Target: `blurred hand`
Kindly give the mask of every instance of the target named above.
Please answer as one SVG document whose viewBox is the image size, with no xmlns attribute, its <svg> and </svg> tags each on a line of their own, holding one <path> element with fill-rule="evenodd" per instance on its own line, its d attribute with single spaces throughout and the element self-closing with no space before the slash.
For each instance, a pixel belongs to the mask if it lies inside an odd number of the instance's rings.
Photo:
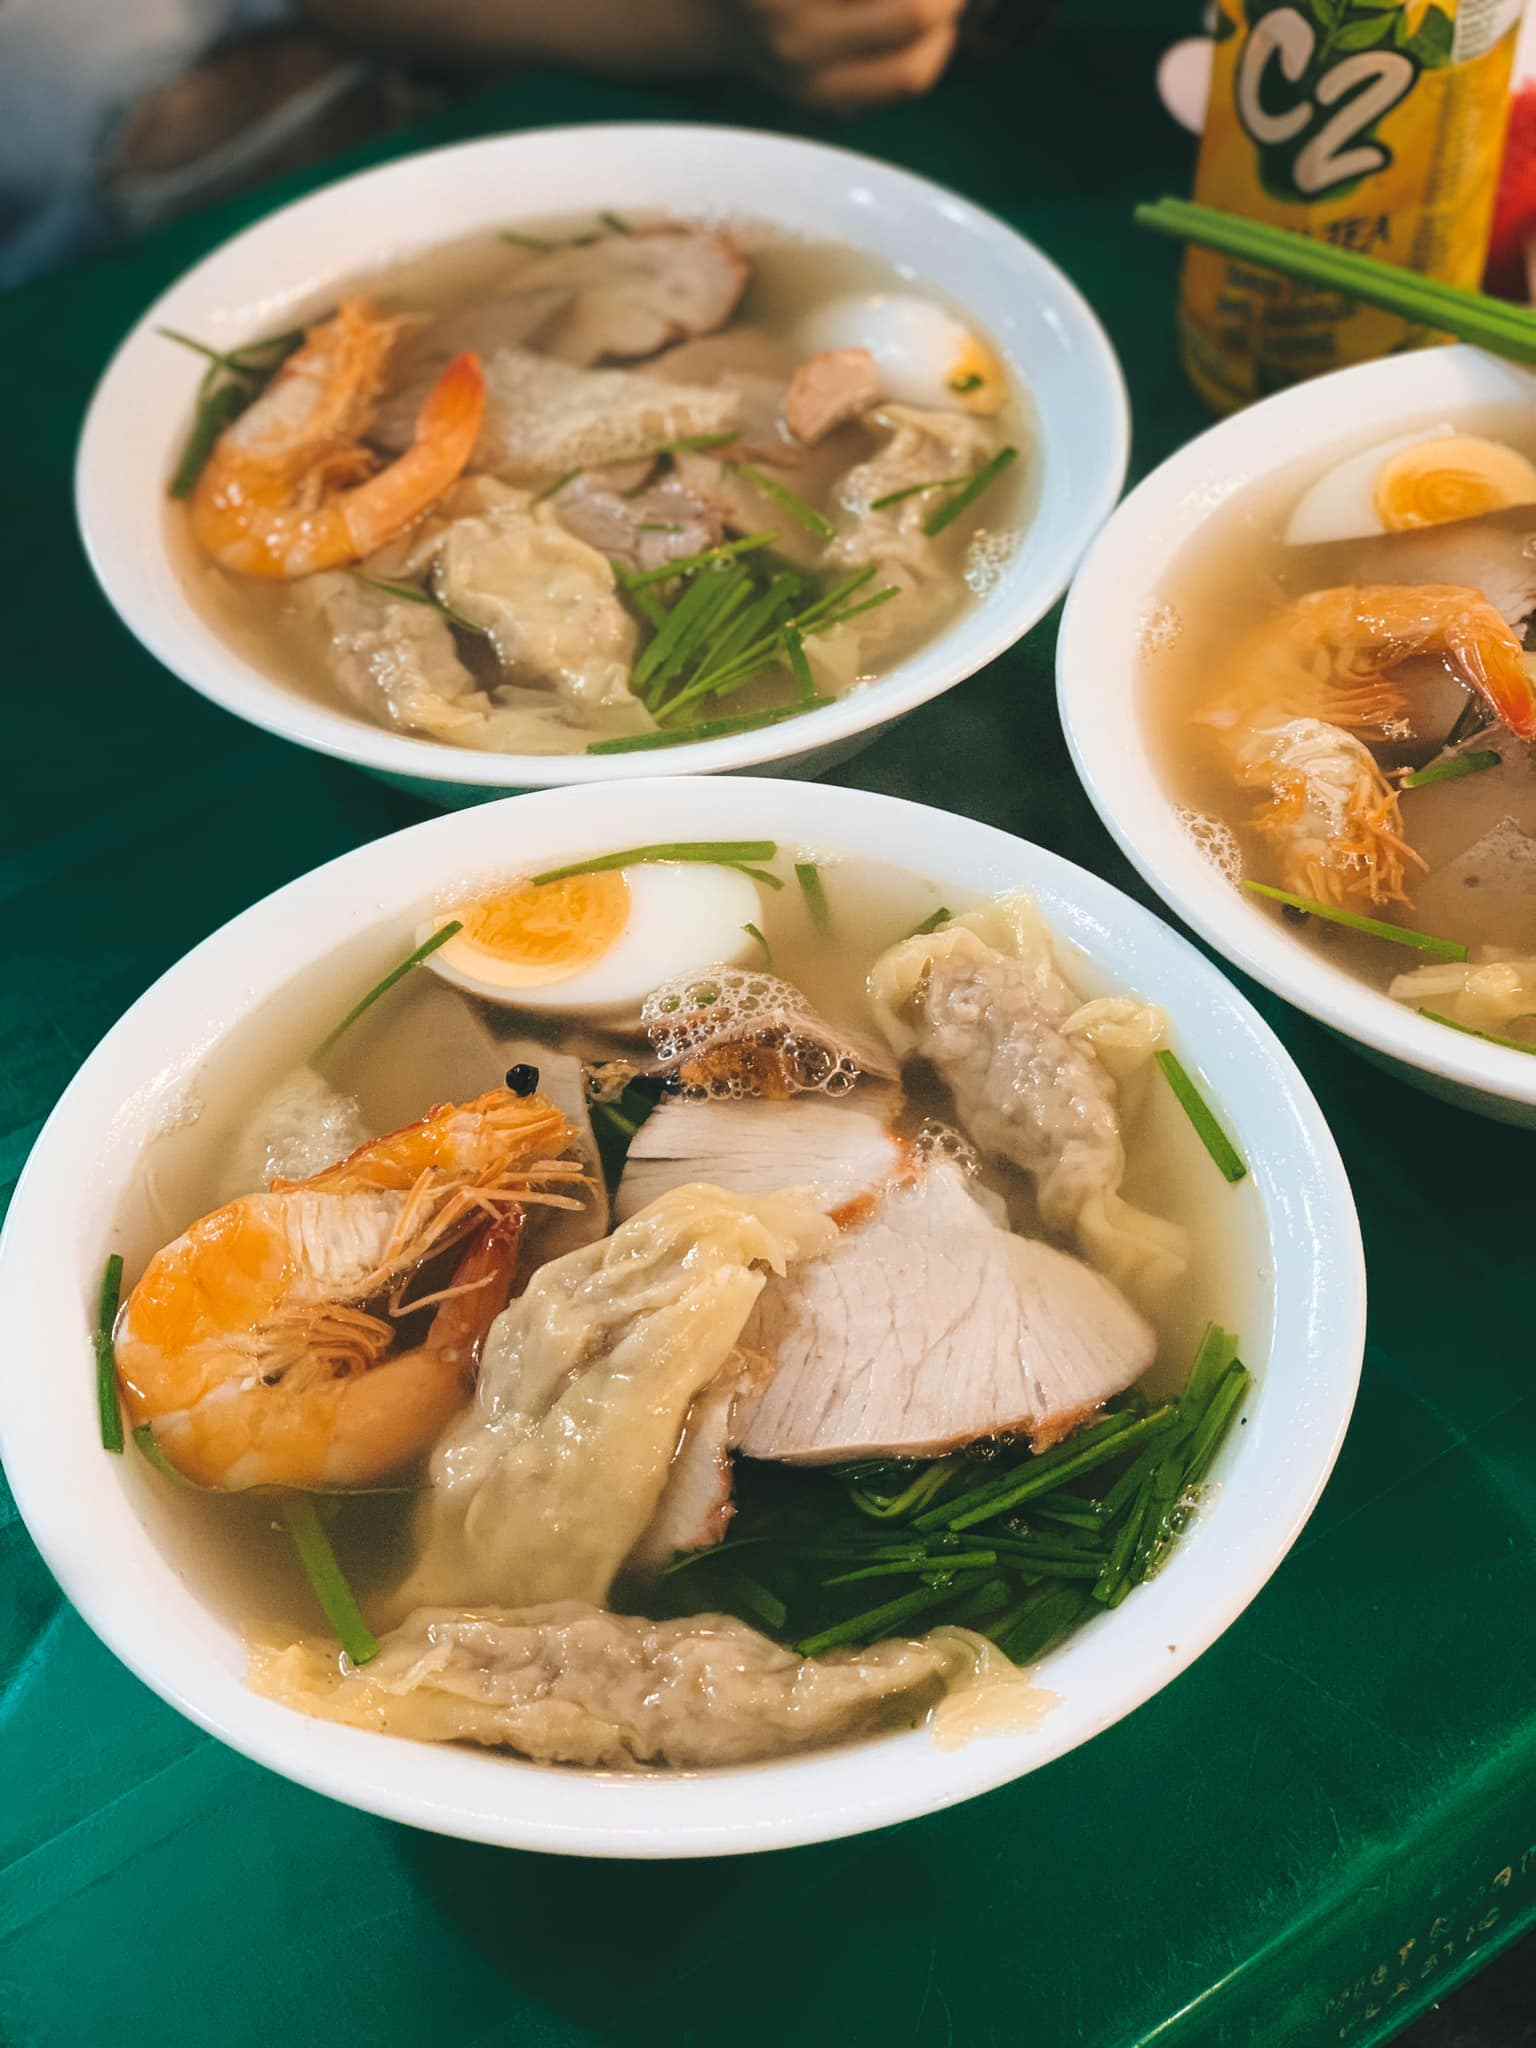
<svg viewBox="0 0 1536 2048">
<path fill-rule="evenodd" d="M 729 0 L 754 48 L 756 66 L 777 88 L 807 106 L 844 114 L 924 94 L 940 80 L 951 58 L 966 0 Z"/>
</svg>

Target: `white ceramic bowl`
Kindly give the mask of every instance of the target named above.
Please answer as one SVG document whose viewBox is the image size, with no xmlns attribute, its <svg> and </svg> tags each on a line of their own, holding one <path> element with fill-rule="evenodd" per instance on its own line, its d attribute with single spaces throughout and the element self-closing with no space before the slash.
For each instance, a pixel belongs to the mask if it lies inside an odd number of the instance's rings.
<svg viewBox="0 0 1536 2048">
<path fill-rule="evenodd" d="M 1279 394 L 1213 427 L 1161 465 L 1122 504 L 1092 549 L 1072 588 L 1057 648 L 1058 695 L 1063 723 L 1079 774 L 1099 814 L 1144 878 L 1180 916 L 1234 964 L 1420 1088 L 1496 1119 L 1536 1127 L 1536 1059 L 1436 1024 L 1329 962 L 1223 879 L 1191 841 L 1147 739 L 1129 744 L 1127 736 L 1145 732 L 1140 639 L 1178 555 L 1235 494 L 1275 471 L 1372 442 L 1479 407 L 1536 404 L 1536 375 L 1465 346 L 1423 351 L 1344 370 Z"/>
<path fill-rule="evenodd" d="M 495 138 L 415 156 L 339 182 L 266 218 L 196 266 L 153 305 L 114 355 L 87 416 L 77 462 L 77 508 L 86 550 L 105 592 L 131 631 L 176 675 L 232 712 L 284 737 L 407 783 L 439 803 L 474 802 L 512 789 L 642 778 L 658 765 L 654 753 L 603 757 L 488 755 L 392 733 L 340 705 L 323 703 L 265 672 L 223 640 L 188 600 L 166 546 L 163 490 L 186 434 L 200 365 L 154 331 L 167 325 L 227 348 L 314 315 L 346 276 L 364 275 L 445 238 L 538 215 L 624 205 L 769 224 L 796 235 L 847 243 L 950 295 L 982 323 L 1033 400 L 1039 429 L 1037 505 L 1026 538 L 993 588 L 952 626 L 873 685 L 801 720 L 679 749 L 667 772 L 710 773 L 772 763 L 785 774 L 815 774 L 852 754 L 891 721 L 973 674 L 1024 635 L 1054 603 L 1124 484 L 1129 414 L 1117 360 L 1095 317 L 1069 281 L 1030 244 L 993 216 L 926 180 L 850 152 L 764 133 L 698 126 L 613 125 L 554 129 Z"/>
<path fill-rule="evenodd" d="M 932 1811 L 1002 1784 L 1067 1752 L 1156 1693 L 1216 1639 L 1262 1587 L 1302 1527 L 1331 1468 L 1353 1405 L 1363 1346 L 1365 1278 L 1351 1191 L 1329 1132 L 1299 1072 L 1252 1008 L 1187 942 L 1102 882 L 1057 857 L 986 826 L 893 799 L 834 787 L 682 778 L 549 793 L 441 817 L 357 850 L 272 895 L 209 938 L 149 990 L 95 1050 L 49 1120 L 16 1191 L 0 1246 L 0 1452 L 22 1516 L 68 1596 L 109 1647 L 171 1704 L 235 1748 L 295 1780 L 366 1810 L 469 1839 L 583 1855 L 670 1857 L 774 1848 L 842 1836 Z M 1168 1005 L 1185 1060 L 1198 1072 L 1250 1165 L 1232 1280 L 1257 1389 L 1219 1464 L 1214 1495 L 1159 1577 L 1047 1659 L 1040 1676 L 1061 1702 L 1035 1729 L 944 1752 L 922 1730 L 780 1763 L 677 1775 L 582 1775 L 464 1749 L 434 1748 L 308 1720 L 245 1689 L 241 1640 L 175 1569 L 145 1526 L 141 1480 L 99 1448 L 89 1331 L 104 1257 L 117 1248 L 133 1273 L 158 1243 L 134 1199 L 147 1135 L 181 1114 L 195 1068 L 236 1019 L 373 926 L 376 961 L 401 944 L 436 891 L 495 864 L 542 866 L 660 837 L 762 836 L 910 865 L 956 893 L 1030 888 L 1052 924 L 1104 977 Z"/>
</svg>

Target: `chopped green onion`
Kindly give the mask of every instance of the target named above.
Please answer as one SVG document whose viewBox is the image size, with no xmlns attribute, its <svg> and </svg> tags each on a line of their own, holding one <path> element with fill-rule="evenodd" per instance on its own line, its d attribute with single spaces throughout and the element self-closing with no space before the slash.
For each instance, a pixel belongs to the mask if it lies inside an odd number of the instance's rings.
<svg viewBox="0 0 1536 2048">
<path fill-rule="evenodd" d="M 310 1496 L 286 1497 L 282 1504 L 282 1515 L 307 1580 L 352 1665 L 360 1668 L 376 1655 L 380 1646 L 367 1626 Z"/>
<path fill-rule="evenodd" d="M 600 1102 L 593 1105 L 595 1112 L 603 1117 L 627 1140 L 632 1140 L 638 1133 L 639 1125 L 628 1118 L 612 1103 Z"/>
<path fill-rule="evenodd" d="M 725 737 L 770 726 L 833 702 L 831 698 L 819 697 L 814 707 L 797 703 L 753 714 L 702 722 L 681 728 L 590 743 L 585 751 L 589 754 L 611 754 L 653 750 Z"/>
<path fill-rule="evenodd" d="M 680 842 L 648 845 L 571 864 L 533 876 L 531 880 L 534 885 L 543 885 L 575 876 L 621 869 L 629 866 L 660 862 L 694 861 L 707 864 L 733 866 L 767 862 L 777 857 L 777 842 L 758 840 L 754 841 Z"/>
<path fill-rule="evenodd" d="M 547 252 L 563 245 L 553 240 L 515 229 L 503 229 L 498 231 L 498 239 L 514 246 L 541 252 Z"/>
<path fill-rule="evenodd" d="M 928 935 L 936 931 L 952 917 L 951 910 L 941 906 L 916 926 L 907 936 L 911 938 Z"/>
<path fill-rule="evenodd" d="M 728 1582 L 732 1597 L 755 1618 L 770 1630 L 781 1630 L 787 1618 L 787 1610 L 783 1601 L 761 1582 L 738 1570 L 731 1570 Z"/>
<path fill-rule="evenodd" d="M 656 456 L 671 455 L 679 453 L 706 453 L 730 444 L 739 438 L 738 433 L 733 430 L 727 432 L 690 435 L 659 444 L 653 452 Z"/>
<path fill-rule="evenodd" d="M 121 1293 L 124 1260 L 115 1252 L 107 1260 L 100 1288 L 94 1342 L 97 1372 L 97 1399 L 101 1440 L 104 1450 L 120 1455 L 125 1445 L 115 1358 L 114 1333 Z"/>
<path fill-rule="evenodd" d="M 317 1061 L 325 1056 L 348 1029 L 391 988 L 462 929 L 462 921 L 455 919 L 448 921 L 387 974 L 352 1008 L 335 1028 L 319 1045 L 311 1057 Z"/>
<path fill-rule="evenodd" d="M 773 970 L 773 955 L 771 947 L 757 924 L 749 921 L 742 928 L 753 939 L 762 950 L 767 968 Z"/>
<path fill-rule="evenodd" d="M 727 862 L 722 864 L 734 868 L 751 879 L 776 891 L 782 890 L 785 885 L 782 879 L 768 870 L 742 862 Z"/>
<path fill-rule="evenodd" d="M 1014 1663 L 1025 1665 L 1033 1663 L 1071 1631 L 1087 1609 L 1090 1597 L 1073 1588 L 1059 1587 L 1044 1590 L 1032 1599 L 1021 1621 L 999 1639 L 999 1646 Z"/>
<path fill-rule="evenodd" d="M 803 636 L 795 626 L 788 626 L 784 634 L 784 641 L 790 667 L 799 689 L 800 701 L 806 703 L 813 701 L 818 695 L 813 674 L 804 650 Z"/>
<path fill-rule="evenodd" d="M 584 473 L 580 468 L 569 470 L 536 493 L 530 501 L 531 505 L 537 505 L 557 496 L 571 483 Z"/>
<path fill-rule="evenodd" d="M 698 643 L 716 609 L 740 582 L 746 583 L 746 571 L 731 567 L 695 576 L 633 665 L 631 689 L 653 700 L 664 681 Z"/>
<path fill-rule="evenodd" d="M 677 533 L 684 530 L 682 525 L 677 522 L 653 521 L 642 521 L 637 523 L 636 531 L 641 532 L 664 533 Z"/>
<path fill-rule="evenodd" d="M 801 1657 L 815 1657 L 832 1648 L 881 1636 L 892 1626 L 943 1604 L 957 1592 L 971 1593 L 980 1580 L 972 1577 L 963 1586 L 958 1583 L 942 1587 L 923 1587 L 839 1623 L 797 1643 L 795 1647 Z"/>
<path fill-rule="evenodd" d="M 146 1423 L 133 1430 L 133 1440 L 140 1453 L 150 1465 L 165 1477 L 183 1486 L 190 1486 L 194 1484 L 173 1464 L 160 1447 L 151 1424 Z"/>
<path fill-rule="evenodd" d="M 740 556 L 771 546 L 778 536 L 768 531 L 704 550 L 693 556 L 678 559 L 657 569 L 643 573 L 623 572 L 618 579 L 627 593 L 684 576 L 717 563 L 729 562 Z"/>
<path fill-rule="evenodd" d="M 1536 314 L 1482 292 L 1439 282 L 1400 266 L 1197 203 L 1167 197 L 1135 209 L 1137 223 L 1159 233 L 1198 244 L 1349 297 L 1520 362 L 1536 362 Z"/>
<path fill-rule="evenodd" d="M 453 626 L 479 637 L 490 638 L 489 630 L 473 621 L 450 605 L 434 592 L 409 583 L 375 578 L 355 569 L 351 573 L 363 584 L 403 601 L 419 604 L 436 610 Z"/>
<path fill-rule="evenodd" d="M 957 395 L 965 395 L 980 389 L 986 381 L 981 373 L 974 371 L 961 376 L 952 378 L 948 382 L 948 388 Z"/>
<path fill-rule="evenodd" d="M 803 894 L 812 924 L 822 934 L 831 929 L 831 912 L 819 870 L 814 862 L 795 863 L 795 875 Z"/>
<path fill-rule="evenodd" d="M 613 233 L 624 236 L 631 236 L 635 230 L 619 215 L 611 211 L 603 211 L 598 214 L 599 221 Z"/>
<path fill-rule="evenodd" d="M 994 1565 L 997 1561 L 997 1551 L 989 1548 L 954 1554 L 946 1554 L 936 1558 L 921 1557 L 908 1561 L 894 1559 L 876 1563 L 823 1579 L 822 1586 L 832 1587 L 881 1577 L 923 1575 L 931 1575 L 936 1568 L 948 1572 L 958 1569 Z"/>
<path fill-rule="evenodd" d="M 969 480 L 966 475 L 915 484 L 896 490 L 870 502 L 870 511 L 882 510 L 934 490 L 954 488 L 964 484 Z"/>
<path fill-rule="evenodd" d="M 1434 784 L 1463 778 L 1501 765 L 1502 756 L 1494 750 L 1475 750 L 1444 763 L 1409 773 L 1402 778 L 1401 786 L 1404 790 L 1420 788 Z"/>
<path fill-rule="evenodd" d="M 929 537 L 937 536 L 974 503 L 1007 468 L 1018 459 L 1018 448 L 1008 445 L 1001 449 L 969 479 L 968 483 L 926 517 L 922 531 Z"/>
<path fill-rule="evenodd" d="M 1168 1405 L 1135 1422 L 1110 1439 L 1086 1446 L 1053 1470 L 1041 1471 L 1039 1459 L 1027 1473 L 1006 1486 L 995 1499 L 981 1502 L 965 1512 L 951 1514 L 946 1525 L 955 1533 L 1014 1509 L 1035 1494 L 1050 1490 L 1067 1477 L 1075 1477 L 1120 1454 L 1134 1442 L 1168 1428 L 1176 1418 L 1172 1405 Z"/>
<path fill-rule="evenodd" d="M 1460 943 L 1335 908 L 1316 900 L 1254 881 L 1244 881 L 1241 885 L 1245 890 L 1339 925 L 1400 944 L 1448 961 L 1466 962 L 1469 949 Z"/>
<path fill-rule="evenodd" d="M 831 541 L 837 533 L 834 525 L 819 511 L 787 486 L 754 465 L 738 462 L 731 465 L 737 473 L 762 494 L 776 503 L 807 532 L 823 541 Z"/>
<path fill-rule="evenodd" d="M 1421 1008 L 1418 1014 L 1449 1028 L 1491 1044 L 1527 1054 L 1536 1054 L 1536 1043 L 1527 1043 L 1505 1036 L 1487 1032 L 1459 1023 L 1445 1015 L 1426 1008 Z"/>
<path fill-rule="evenodd" d="M 1185 1068 L 1171 1050 L 1159 1050 L 1154 1057 L 1176 1097 L 1213 1161 L 1229 1183 L 1236 1183 L 1246 1176 L 1246 1166 Z"/>
</svg>

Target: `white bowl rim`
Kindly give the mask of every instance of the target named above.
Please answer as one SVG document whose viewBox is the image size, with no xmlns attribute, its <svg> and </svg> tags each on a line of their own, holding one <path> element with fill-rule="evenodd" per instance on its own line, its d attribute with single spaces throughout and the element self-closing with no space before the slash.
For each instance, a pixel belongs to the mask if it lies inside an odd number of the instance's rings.
<svg viewBox="0 0 1536 2048">
<path fill-rule="evenodd" d="M 935 208 L 995 240 L 1055 303 L 1054 326 L 1071 329 L 1071 344 L 1099 385 L 1108 453 L 1096 485 L 1074 497 L 1068 520 L 1049 533 L 1028 529 L 1041 561 L 1015 605 L 969 611 L 885 678 L 782 725 L 692 744 L 667 774 L 704 774 L 746 769 L 844 744 L 909 712 L 975 674 L 1013 647 L 1053 606 L 1123 488 L 1130 456 L 1130 405 L 1122 368 L 1098 317 L 1076 286 L 1031 240 L 986 208 L 917 173 L 835 145 L 724 124 L 609 122 L 519 131 L 416 152 L 335 180 L 250 224 L 181 274 L 140 317 L 112 354 L 87 411 L 74 464 L 76 515 L 88 561 L 104 594 L 135 637 L 170 672 L 223 708 L 283 739 L 375 771 L 425 782 L 504 790 L 650 778 L 656 772 L 653 752 L 603 756 L 490 754 L 390 732 L 304 696 L 245 664 L 206 621 L 197 619 L 200 661 L 190 663 L 133 573 L 120 573 L 116 535 L 134 514 L 116 501 L 106 473 L 111 440 L 132 428 L 118 397 L 129 367 L 158 326 L 179 324 L 178 305 L 218 263 L 272 236 L 304 211 L 325 211 L 369 188 L 384 188 L 427 160 L 460 161 L 618 140 L 631 148 L 674 149 L 682 143 L 756 149 L 795 163 L 857 169 L 914 205 Z M 944 648 L 965 638 L 961 660 L 944 659 Z"/>
<path fill-rule="evenodd" d="M 1058 703 L 1071 756 L 1090 799 L 1122 851 L 1169 907 L 1234 965 L 1319 1022 L 1372 1050 L 1442 1081 L 1522 1105 L 1536 1106 L 1536 1058 L 1434 1023 L 1307 949 L 1220 877 L 1193 847 L 1144 744 L 1125 746 L 1126 726 L 1142 727 L 1140 679 L 1099 648 L 1107 619 L 1141 618 L 1198 526 L 1221 510 L 1213 505 L 1191 524 L 1189 508 L 1222 477 L 1241 488 L 1378 425 L 1384 435 L 1409 416 L 1512 396 L 1511 379 L 1520 378 L 1529 402 L 1530 374 L 1472 347 L 1456 344 L 1349 367 L 1278 393 L 1207 429 L 1156 468 L 1125 498 L 1088 552 L 1067 600 L 1057 650 Z M 1106 705 L 1111 689 L 1125 694 Z"/>
<path fill-rule="evenodd" d="M 12 1337 L 0 1362 L 0 1448 L 23 1521 L 79 1614 L 132 1672 L 210 1734 L 300 1784 L 382 1816 L 469 1839 L 585 1856 L 710 1856 L 833 1839 L 942 1809 L 1054 1760 L 1131 1711 L 1182 1672 L 1249 1604 L 1297 1538 L 1332 1468 L 1353 1406 L 1365 1341 L 1365 1262 L 1349 1183 L 1328 1127 L 1293 1061 L 1251 1005 L 1182 937 L 1097 877 L 1000 830 L 895 798 L 810 784 L 685 777 L 615 791 L 562 789 L 436 817 L 344 855 L 278 890 L 216 931 L 153 983 L 91 1054 L 49 1118 L 19 1182 L 0 1242 L 0 1292 Z M 1267 1236 L 1260 1267 L 1274 1297 L 1266 1373 L 1240 1443 L 1252 1469 L 1242 1494 L 1221 1485 L 1170 1563 L 1136 1598 L 1052 1655 L 1043 1678 L 1067 1695 L 1036 1729 L 943 1752 L 921 1731 L 742 1769 L 640 1776 L 566 1772 L 314 1722 L 254 1694 L 220 1665 L 215 1622 L 142 1526 L 125 1485 L 59 1484 L 77 1458 L 88 1481 L 98 1454 L 89 1330 L 98 1267 L 121 1185 L 131 1180 L 159 1099 L 173 1099 L 231 1012 L 312 966 L 364 916 L 382 917 L 492 843 L 510 827 L 532 860 L 640 839 L 658 814 L 676 831 L 778 829 L 782 840 L 899 861 L 913 845 L 929 848 L 933 880 L 1032 888 L 1074 941 L 1103 958 L 1122 946 L 1144 982 L 1172 984 L 1188 1059 L 1213 1078 L 1235 1139 L 1247 1154 Z M 36 1359 L 76 1359 L 36 1400 Z M 1079 1665 L 1096 1674 L 1089 1698 L 1071 1692 Z M 82 1193 L 78 1161 L 96 1159 L 96 1181 Z"/>
</svg>

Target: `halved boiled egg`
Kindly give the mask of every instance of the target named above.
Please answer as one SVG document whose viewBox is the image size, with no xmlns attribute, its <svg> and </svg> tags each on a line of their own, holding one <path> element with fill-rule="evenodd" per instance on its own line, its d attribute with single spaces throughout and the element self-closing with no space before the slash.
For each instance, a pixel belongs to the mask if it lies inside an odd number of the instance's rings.
<svg viewBox="0 0 1536 2048">
<path fill-rule="evenodd" d="M 426 964 L 455 985 L 487 1000 L 525 1010 L 572 1013 L 611 1019 L 635 1014 L 651 989 L 674 975 L 745 959 L 758 944 L 744 926 L 760 918 L 761 904 L 756 883 L 736 870 L 680 861 L 581 875 L 541 884 L 524 881 L 473 898 L 424 922 L 417 936 L 421 944 L 451 916 L 464 928 L 430 955 Z"/>
<path fill-rule="evenodd" d="M 1304 493 L 1293 511 L 1284 537 L 1289 544 L 1313 544 L 1369 537 L 1469 519 L 1517 505 L 1536 503 L 1536 465 L 1505 443 L 1439 428 L 1397 437 L 1335 464 Z"/>
<path fill-rule="evenodd" d="M 920 407 L 963 410 L 987 417 L 1001 410 L 1008 387 L 1002 363 L 990 347 L 941 306 L 911 294 L 877 293 L 836 298 L 817 307 L 800 326 L 797 339 L 811 353 L 846 348 L 866 348 L 875 358 L 887 397 Z"/>
</svg>

